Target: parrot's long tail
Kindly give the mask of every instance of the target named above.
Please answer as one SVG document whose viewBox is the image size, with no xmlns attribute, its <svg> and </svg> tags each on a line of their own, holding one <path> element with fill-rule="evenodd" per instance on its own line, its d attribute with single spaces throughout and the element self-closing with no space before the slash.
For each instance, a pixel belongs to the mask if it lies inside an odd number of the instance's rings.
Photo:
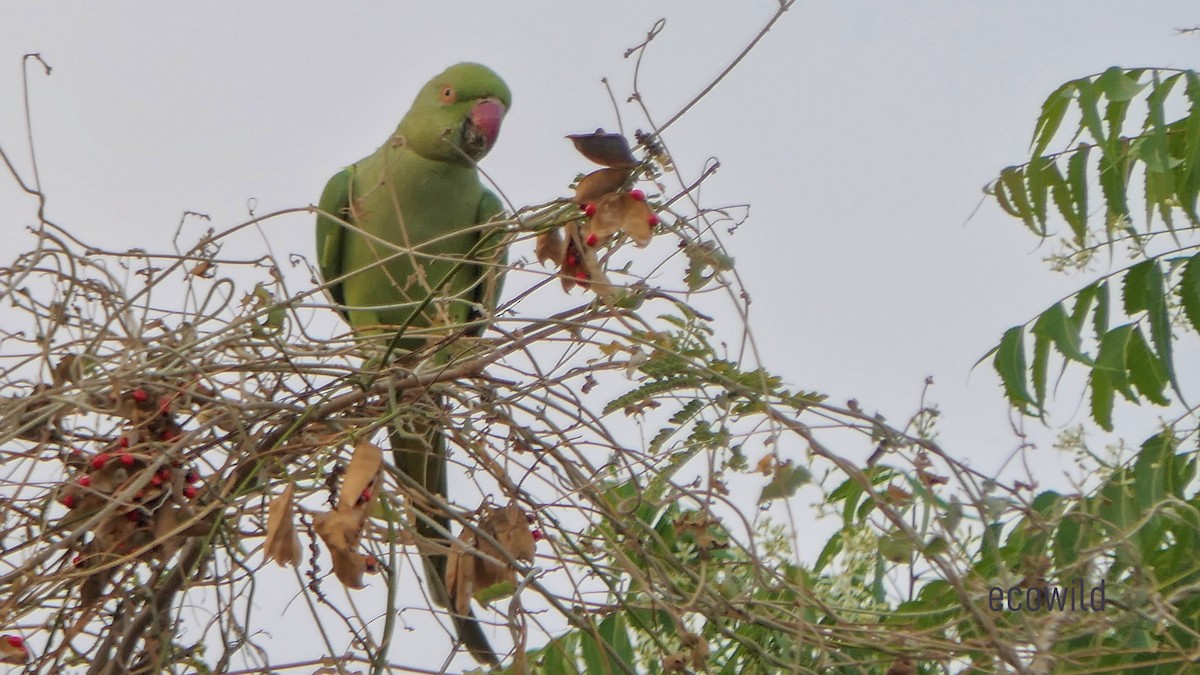
<svg viewBox="0 0 1200 675">
<path fill-rule="evenodd" d="M 416 529 L 418 544 L 421 548 L 424 571 L 432 599 L 440 606 L 448 608 L 459 639 L 479 663 L 498 666 L 499 660 L 473 612 L 468 606 L 465 616 L 458 614 L 449 600 L 446 578 L 448 555 L 441 551 L 449 551 L 451 543 L 443 533 L 449 531 L 450 518 L 442 509 L 426 500 L 419 491 L 410 490 L 409 508 L 419 509 L 423 517 L 416 517 Z M 445 500 L 448 494 L 446 471 L 446 439 L 435 417 L 418 416 L 414 421 L 412 431 L 402 431 L 393 425 L 390 430 L 390 441 L 396 466 L 402 473 L 410 477 L 424 490 Z M 439 409 L 443 407 L 444 402 L 440 400 L 436 402 Z M 437 523 L 438 528 L 427 522 L 426 518 Z M 435 554 L 427 549 L 440 551 Z"/>
</svg>

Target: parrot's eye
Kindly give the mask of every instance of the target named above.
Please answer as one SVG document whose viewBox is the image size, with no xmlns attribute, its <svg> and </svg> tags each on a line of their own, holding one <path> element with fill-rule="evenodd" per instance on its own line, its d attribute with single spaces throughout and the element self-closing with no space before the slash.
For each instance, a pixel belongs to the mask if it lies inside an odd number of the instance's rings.
<svg viewBox="0 0 1200 675">
<path fill-rule="evenodd" d="M 448 85 L 443 87 L 440 95 L 440 99 L 443 104 L 451 104 L 456 102 L 457 98 L 455 89 L 451 86 Z"/>
</svg>

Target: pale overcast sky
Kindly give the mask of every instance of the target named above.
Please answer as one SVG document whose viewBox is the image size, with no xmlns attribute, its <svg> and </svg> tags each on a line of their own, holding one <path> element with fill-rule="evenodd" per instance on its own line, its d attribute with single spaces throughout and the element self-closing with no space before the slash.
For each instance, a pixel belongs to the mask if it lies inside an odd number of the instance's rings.
<svg viewBox="0 0 1200 675">
<path fill-rule="evenodd" d="M 994 470 L 1016 445 L 997 379 L 989 365 L 970 368 L 1012 324 L 1026 320 L 1082 282 L 1048 272 L 1042 260 L 1049 252 L 989 201 L 972 217 L 983 187 L 1002 166 L 1023 161 L 1040 103 L 1059 83 L 1116 65 L 1195 67 L 1200 37 L 1175 35 L 1174 29 L 1200 24 L 1196 2 L 890 1 L 798 3 L 740 66 L 666 135 L 683 175 L 696 177 L 709 156 L 720 158 L 721 170 L 704 187 L 707 205 L 750 203 L 750 219 L 727 243 L 753 299 L 751 319 L 766 366 L 800 388 L 828 393 L 838 403 L 852 397 L 897 422 L 915 411 L 925 376 L 934 376 L 944 447 L 986 471 Z M 331 173 L 373 151 L 394 128 L 420 84 L 449 64 L 467 59 L 486 63 L 506 78 L 515 98 L 498 145 L 482 165 L 515 204 L 538 203 L 564 194 L 572 175 L 587 168 L 562 135 L 617 125 L 600 78 L 608 76 L 620 101 L 629 94 L 633 63 L 621 57 L 662 16 L 667 25 L 646 56 L 640 85 L 654 117 L 663 121 L 693 96 L 751 40 L 777 7 L 773 0 L 573 3 L 546 0 L 517 3 L 327 3 L 6 3 L 0 14 L 0 145 L 26 169 L 20 56 L 37 51 L 55 68 L 49 79 L 31 70 L 32 107 L 42 183 L 49 196 L 48 216 L 85 239 L 116 247 L 165 248 L 184 210 L 207 213 L 217 229 L 245 220 L 248 199 L 262 212 L 314 203 Z M 0 179 L 0 228 L 6 260 L 33 240 L 23 229 L 33 222 L 34 206 L 7 177 Z M 312 254 L 311 217 L 294 215 L 265 228 L 277 254 Z M 1070 404 L 1055 423 L 1083 422 L 1087 408 Z M 633 105 L 621 106 L 627 129 L 648 126 Z M 1045 467 L 1067 466 L 1044 446 Z M 1140 442 L 1145 422 L 1125 436 Z"/>
</svg>

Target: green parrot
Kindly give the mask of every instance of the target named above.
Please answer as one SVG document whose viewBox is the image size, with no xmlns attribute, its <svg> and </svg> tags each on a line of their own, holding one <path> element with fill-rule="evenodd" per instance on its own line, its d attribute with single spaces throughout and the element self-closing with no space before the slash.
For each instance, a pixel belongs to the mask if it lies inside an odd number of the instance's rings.
<svg viewBox="0 0 1200 675">
<path fill-rule="evenodd" d="M 481 184 L 475 165 L 493 147 L 512 98 L 506 83 L 493 71 L 476 63 L 460 63 L 445 70 L 423 86 L 393 135 L 374 153 L 337 173 L 325 186 L 319 205 L 320 211 L 344 219 L 351 228 L 321 213 L 316 223 L 318 265 L 321 275 L 344 317 L 358 335 L 392 337 L 391 346 L 410 352 L 451 336 L 480 334 L 496 305 L 506 255 L 496 236 L 480 226 L 504 211 L 499 198 Z M 418 417 L 407 430 L 392 426 L 391 441 L 396 468 L 432 494 L 447 497 L 445 438 L 433 417 Z M 479 662 L 495 665 L 498 660 L 473 614 L 463 616 L 451 612 L 460 639 Z M 443 548 L 449 544 L 445 536 L 425 520 L 432 519 L 445 531 L 450 526 L 447 514 L 417 498 L 410 501 L 425 517 L 417 517 L 417 534 Z M 439 605 L 453 608 L 445 585 L 446 555 L 423 555 L 430 594 Z M 442 344 L 434 362 L 446 363 L 449 347 Z"/>
</svg>

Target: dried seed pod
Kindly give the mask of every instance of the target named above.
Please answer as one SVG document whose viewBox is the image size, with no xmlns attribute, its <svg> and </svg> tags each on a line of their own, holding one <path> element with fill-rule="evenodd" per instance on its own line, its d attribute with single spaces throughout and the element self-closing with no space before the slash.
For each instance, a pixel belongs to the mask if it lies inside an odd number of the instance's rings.
<svg viewBox="0 0 1200 675">
<path fill-rule="evenodd" d="M 567 136 L 572 142 L 577 150 L 586 158 L 603 166 L 622 169 L 629 169 L 635 167 L 638 161 L 632 153 L 628 142 L 621 134 L 613 133 L 606 133 L 601 127 L 591 133 L 579 134 L 572 134 Z"/>
</svg>

